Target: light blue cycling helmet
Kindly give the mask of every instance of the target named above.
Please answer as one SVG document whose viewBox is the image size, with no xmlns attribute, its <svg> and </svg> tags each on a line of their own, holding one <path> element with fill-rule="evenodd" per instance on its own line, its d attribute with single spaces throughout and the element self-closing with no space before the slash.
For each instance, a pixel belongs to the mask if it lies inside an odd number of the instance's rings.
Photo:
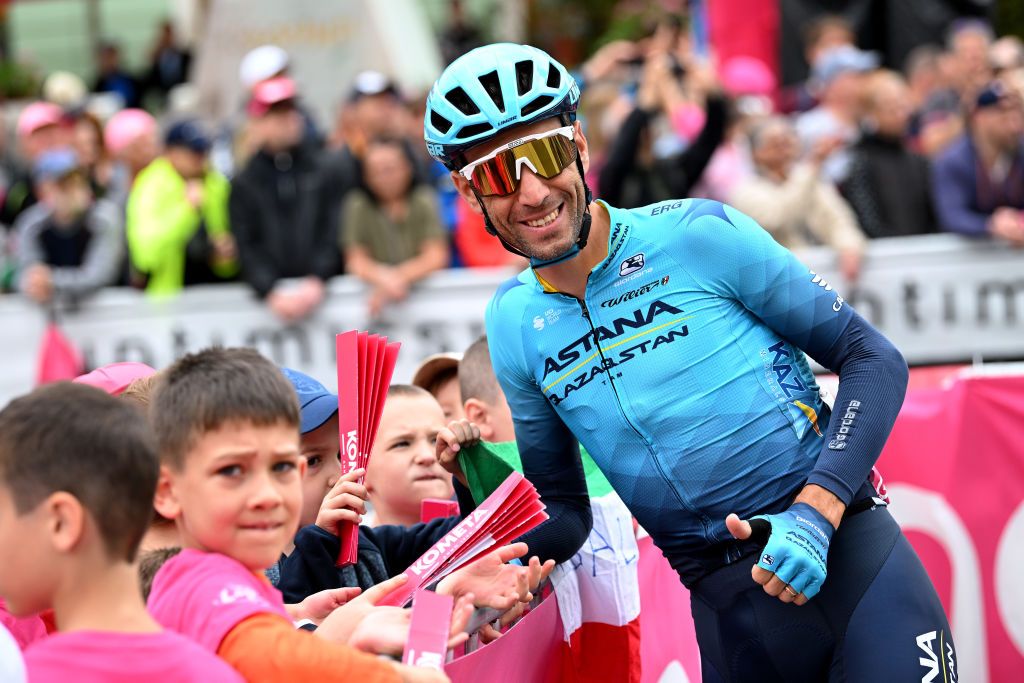
<svg viewBox="0 0 1024 683">
<path fill-rule="evenodd" d="M 464 165 L 463 153 L 469 148 L 508 128 L 555 116 L 563 116 L 567 124 L 575 121 L 580 92 L 576 82 L 563 66 L 542 50 L 531 46 L 508 43 L 498 43 L 477 48 L 461 56 L 446 68 L 434 85 L 427 98 L 424 125 L 424 134 L 428 152 L 450 170 L 457 171 Z"/>
</svg>

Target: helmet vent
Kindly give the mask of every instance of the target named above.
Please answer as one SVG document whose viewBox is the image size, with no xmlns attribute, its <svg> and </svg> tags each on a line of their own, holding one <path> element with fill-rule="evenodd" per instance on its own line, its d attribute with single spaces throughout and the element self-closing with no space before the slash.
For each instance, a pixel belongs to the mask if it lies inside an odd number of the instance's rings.
<svg viewBox="0 0 1024 683">
<path fill-rule="evenodd" d="M 521 109 L 521 116 L 527 116 L 536 112 L 544 108 L 552 102 L 553 98 L 548 95 L 541 95 Z"/>
<path fill-rule="evenodd" d="M 546 84 L 549 89 L 558 89 L 561 81 L 561 77 L 559 72 L 554 63 L 549 64 L 549 69 Z"/>
<path fill-rule="evenodd" d="M 531 90 L 533 83 L 533 65 L 531 61 L 525 60 L 516 63 L 515 66 L 517 89 L 518 96 L 522 97 Z"/>
<path fill-rule="evenodd" d="M 440 115 L 435 111 L 431 111 L 430 116 L 431 125 L 441 133 L 445 134 L 452 128 L 452 122 Z"/>
<path fill-rule="evenodd" d="M 492 130 L 493 126 L 488 123 L 479 123 L 477 124 L 470 125 L 461 129 L 456 137 L 458 139 L 465 139 Z"/>
<path fill-rule="evenodd" d="M 477 114 L 481 111 L 461 87 L 457 86 L 451 90 L 445 95 L 445 99 L 458 109 L 463 114 L 469 116 Z"/>
<path fill-rule="evenodd" d="M 479 81 L 498 109 L 503 113 L 505 112 L 505 105 L 499 78 L 497 71 L 492 71 L 479 77 Z"/>
</svg>

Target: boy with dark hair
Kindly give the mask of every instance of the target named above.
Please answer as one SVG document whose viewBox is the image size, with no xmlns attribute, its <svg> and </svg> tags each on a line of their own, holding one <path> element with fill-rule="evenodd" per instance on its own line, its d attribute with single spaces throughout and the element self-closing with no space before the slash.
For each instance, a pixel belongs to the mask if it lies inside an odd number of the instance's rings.
<svg viewBox="0 0 1024 683">
<path fill-rule="evenodd" d="M 211 349 L 183 357 L 163 373 L 153 398 L 151 414 L 162 461 L 156 499 L 157 511 L 176 521 L 184 550 L 164 564 L 154 578 L 148 609 L 158 621 L 195 639 L 203 647 L 218 654 L 249 680 L 272 681 L 311 680 L 346 680 L 377 681 L 447 680 L 442 674 L 395 664 L 294 629 L 281 597 L 263 575 L 295 535 L 302 503 L 302 475 L 307 465 L 299 450 L 299 408 L 294 390 L 280 370 L 252 349 Z M 388 633 L 360 631 L 351 612 L 334 611 L 315 633 L 379 651 L 382 642 L 404 641 L 403 623 L 396 619 Z M 372 606 L 387 590 L 366 601 Z M 456 615 L 467 616 L 460 605 Z M 355 612 L 361 618 L 369 609 Z"/>
<path fill-rule="evenodd" d="M 222 662 L 183 637 L 165 630 L 147 614 L 137 586 L 133 564 L 138 546 L 150 520 L 159 466 L 151 435 L 133 407 L 92 387 L 68 383 L 48 385 L 10 403 L 0 414 L 0 551 L 5 559 L 4 573 L 0 574 L 0 590 L 12 614 L 23 615 L 53 608 L 59 632 L 32 645 L 25 654 L 31 681 L 131 681 L 143 679 L 165 681 L 237 681 L 240 677 Z"/>
</svg>

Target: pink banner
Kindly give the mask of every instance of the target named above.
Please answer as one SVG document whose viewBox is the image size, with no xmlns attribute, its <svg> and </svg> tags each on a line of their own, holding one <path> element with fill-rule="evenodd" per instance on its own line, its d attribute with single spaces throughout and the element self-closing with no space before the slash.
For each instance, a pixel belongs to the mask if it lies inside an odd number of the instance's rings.
<svg viewBox="0 0 1024 683">
<path fill-rule="evenodd" d="M 1024 376 L 1008 377 L 977 377 L 957 380 L 947 387 L 910 391 L 879 464 L 892 500 L 891 510 L 924 562 L 946 609 L 957 648 L 960 681 L 1018 681 L 1024 668 L 1024 589 L 1020 584 L 1024 554 Z"/>
<path fill-rule="evenodd" d="M 912 373 L 912 387 L 879 464 L 892 501 L 891 510 L 922 558 L 949 615 L 958 653 L 959 680 L 982 683 L 1020 680 L 1024 665 L 1024 585 L 1020 580 L 1024 563 L 1024 396 L 1024 377 L 977 377 L 952 381 L 949 369 Z M 689 595 L 649 537 L 639 540 L 640 617 L 642 681 L 700 681 L 699 658 L 689 604 Z M 556 680 L 562 657 L 562 634 L 554 599 L 549 599 L 497 642 L 447 667 L 453 681 L 484 680 L 498 673 L 507 680 Z M 945 379 L 951 383 L 945 388 L 926 388 Z"/>
</svg>

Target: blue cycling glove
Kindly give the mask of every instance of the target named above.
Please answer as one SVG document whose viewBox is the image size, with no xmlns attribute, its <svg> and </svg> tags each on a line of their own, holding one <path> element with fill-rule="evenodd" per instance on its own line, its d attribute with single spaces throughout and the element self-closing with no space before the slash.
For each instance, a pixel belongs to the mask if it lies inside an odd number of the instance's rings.
<svg viewBox="0 0 1024 683">
<path fill-rule="evenodd" d="M 749 520 L 755 538 L 766 538 L 766 543 L 756 565 L 771 572 L 798 593 L 802 593 L 809 599 L 818 593 L 826 577 L 826 563 L 829 544 L 835 528 L 815 509 L 806 503 L 796 503 L 784 512 L 772 515 L 758 515 Z"/>
</svg>

